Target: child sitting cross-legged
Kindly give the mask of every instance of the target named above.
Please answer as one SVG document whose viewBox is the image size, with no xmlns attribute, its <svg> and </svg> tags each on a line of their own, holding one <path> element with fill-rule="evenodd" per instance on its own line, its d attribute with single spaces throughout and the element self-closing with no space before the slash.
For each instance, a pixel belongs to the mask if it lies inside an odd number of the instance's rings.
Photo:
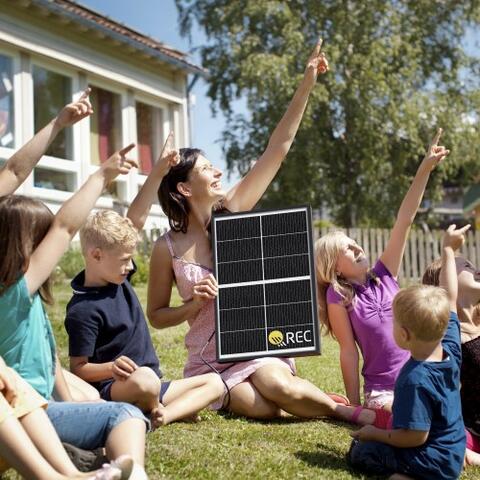
<svg viewBox="0 0 480 480">
<path fill-rule="evenodd" d="M 411 357 L 403 367 L 396 381 L 392 411 L 393 416 L 392 429 L 382 430 L 367 425 L 352 434 L 354 439 L 347 457 L 352 466 L 368 473 L 393 476 L 390 478 L 442 479 L 449 480 L 458 478 L 462 470 L 466 444 L 466 439 L 460 404 L 460 375 L 461 353 L 459 320 L 456 311 L 456 304 L 458 288 L 454 252 L 464 243 L 464 233 L 469 226 L 457 230 L 451 225 L 444 235 L 440 287 L 417 285 L 404 289 L 397 294 L 393 302 L 394 322 L 394 339 L 400 347 L 410 352 Z"/>
<path fill-rule="evenodd" d="M 100 211 L 90 216 L 80 233 L 81 246 L 85 261 L 85 269 L 72 280 L 73 296 L 67 307 L 65 324 L 69 337 L 70 368 L 74 374 L 98 387 L 102 399 L 132 403 L 151 415 L 153 426 L 164 425 L 179 419 L 195 417 L 198 412 L 223 395 L 223 384 L 219 376 L 213 373 L 163 383 L 158 360 L 140 303 L 130 283 L 130 279 L 135 272 L 135 266 L 132 260 L 139 237 L 138 232 L 131 220 L 111 211 Z M 153 176 L 162 175 L 169 169 L 169 159 L 162 155 L 143 188 L 148 188 Z"/>
</svg>

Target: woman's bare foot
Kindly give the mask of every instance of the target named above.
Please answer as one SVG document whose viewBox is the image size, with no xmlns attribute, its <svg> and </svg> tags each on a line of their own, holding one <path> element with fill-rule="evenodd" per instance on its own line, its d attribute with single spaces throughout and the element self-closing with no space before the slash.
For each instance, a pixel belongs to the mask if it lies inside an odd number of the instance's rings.
<svg viewBox="0 0 480 480">
<path fill-rule="evenodd" d="M 199 413 L 195 413 L 187 417 L 185 417 L 180 421 L 187 423 L 198 423 L 201 421 L 201 417 L 197 414 Z"/>
</svg>

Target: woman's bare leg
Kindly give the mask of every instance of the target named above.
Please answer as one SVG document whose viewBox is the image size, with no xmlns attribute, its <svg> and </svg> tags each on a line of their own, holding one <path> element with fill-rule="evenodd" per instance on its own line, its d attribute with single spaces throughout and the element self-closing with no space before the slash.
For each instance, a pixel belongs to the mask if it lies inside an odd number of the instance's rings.
<svg viewBox="0 0 480 480">
<path fill-rule="evenodd" d="M 228 407 L 228 410 L 236 414 L 251 418 L 262 419 L 271 419 L 285 416 L 285 413 L 274 403 L 266 399 L 255 387 L 250 381 L 244 381 L 231 389 L 230 394 L 230 403 Z"/>
<path fill-rule="evenodd" d="M 250 380 L 260 394 L 286 412 L 300 417 L 309 418 L 328 416 L 347 421 L 351 421 L 355 408 L 335 403 L 332 399 L 309 381 L 293 375 L 288 368 L 274 365 L 267 365 L 257 370 L 251 375 Z M 363 410 L 356 421 L 360 424 L 373 424 L 375 420 L 375 412 L 370 410 Z"/>
</svg>

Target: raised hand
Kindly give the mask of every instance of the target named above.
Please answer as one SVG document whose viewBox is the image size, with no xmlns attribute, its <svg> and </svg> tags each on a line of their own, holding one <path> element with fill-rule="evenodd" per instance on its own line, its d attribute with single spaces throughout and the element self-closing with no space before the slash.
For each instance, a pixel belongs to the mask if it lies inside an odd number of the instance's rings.
<svg viewBox="0 0 480 480">
<path fill-rule="evenodd" d="M 455 224 L 451 224 L 447 229 L 444 234 L 443 239 L 443 243 L 444 247 L 450 247 L 455 251 L 459 249 L 464 244 L 465 240 L 465 234 L 472 225 L 468 224 L 461 228 L 457 229 Z"/>
<path fill-rule="evenodd" d="M 162 177 L 166 175 L 169 171 L 171 167 L 176 166 L 180 161 L 179 153 L 174 146 L 174 136 L 173 131 L 170 131 L 155 166 L 155 170 L 157 170 Z"/>
<path fill-rule="evenodd" d="M 75 102 L 70 103 L 63 108 L 57 116 L 55 120 L 57 127 L 61 129 L 70 126 L 87 117 L 93 113 L 93 110 L 88 97 L 91 91 L 91 88 L 86 88 L 79 99 Z"/>
<path fill-rule="evenodd" d="M 113 362 L 112 369 L 112 374 L 113 378 L 117 381 L 123 381 L 127 379 L 134 371 L 138 369 L 138 367 L 135 362 L 126 356 L 120 356 Z"/>
<path fill-rule="evenodd" d="M 104 176 L 107 183 L 113 180 L 120 174 L 124 175 L 128 173 L 132 167 L 139 167 L 136 161 L 132 159 L 127 158 L 126 156 L 135 146 L 134 142 L 122 149 L 117 151 L 104 162 L 100 168 L 100 169 Z"/>
<path fill-rule="evenodd" d="M 308 60 L 304 76 L 305 76 L 305 79 L 309 81 L 311 87 L 314 86 L 317 79 L 318 74 L 324 74 L 329 70 L 329 66 L 328 61 L 325 55 L 321 50 L 323 41 L 320 37 Z"/>
<path fill-rule="evenodd" d="M 214 299 L 218 294 L 218 286 L 217 282 L 215 278 L 211 273 L 209 275 L 194 285 L 193 290 L 192 300 L 199 305 L 203 305 L 206 301 Z"/>
<path fill-rule="evenodd" d="M 439 128 L 436 133 L 430 144 L 422 163 L 430 169 L 428 170 L 432 170 L 451 152 L 443 146 L 439 146 L 438 143 L 443 132 L 442 128 Z"/>
</svg>

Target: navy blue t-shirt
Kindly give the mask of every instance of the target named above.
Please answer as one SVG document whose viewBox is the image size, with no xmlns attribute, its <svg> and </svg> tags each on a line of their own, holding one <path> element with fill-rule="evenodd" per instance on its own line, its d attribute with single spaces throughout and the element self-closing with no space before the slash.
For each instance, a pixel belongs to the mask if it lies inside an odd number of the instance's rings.
<svg viewBox="0 0 480 480">
<path fill-rule="evenodd" d="M 90 363 L 104 363 L 112 361 L 123 355 L 133 360 L 137 365 L 150 367 L 161 379 L 162 375 L 159 366 L 159 361 L 154 348 L 141 305 L 129 280 L 135 271 L 134 269 L 121 285 L 111 284 L 101 287 L 84 287 L 85 271 L 80 272 L 72 281 L 73 296 L 66 307 L 65 327 L 69 336 L 69 355 L 73 357 L 87 356 Z M 113 380 L 109 379 L 92 385 L 100 390 L 108 383 Z"/>
<path fill-rule="evenodd" d="M 449 324 L 443 340 L 444 360 L 437 362 L 416 361 L 411 357 L 403 367 L 396 381 L 393 409 L 393 429 L 407 429 L 423 431 L 429 431 L 428 439 L 421 447 L 397 449 L 397 454 L 411 466 L 411 471 L 423 479 L 441 479 L 450 480 L 458 478 L 462 470 L 466 443 L 466 438 L 462 414 L 460 396 L 460 376 L 461 354 L 460 329 L 457 313 L 451 312 Z"/>
</svg>

